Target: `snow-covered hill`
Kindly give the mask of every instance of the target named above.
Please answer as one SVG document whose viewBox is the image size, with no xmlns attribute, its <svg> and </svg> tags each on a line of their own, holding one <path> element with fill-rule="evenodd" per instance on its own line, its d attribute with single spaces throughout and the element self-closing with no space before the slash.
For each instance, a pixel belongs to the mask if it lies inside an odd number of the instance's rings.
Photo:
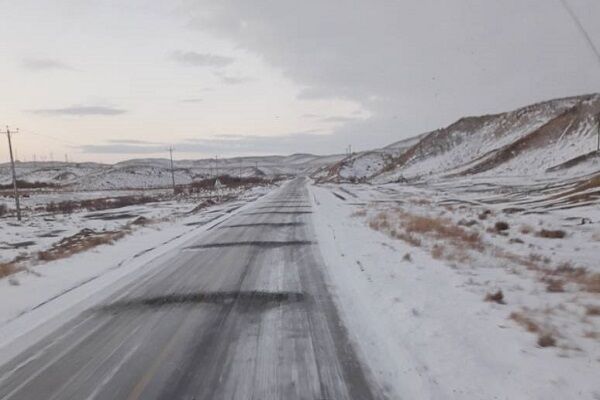
<svg viewBox="0 0 600 400">
<path fill-rule="evenodd" d="M 371 180 L 375 182 L 386 182 L 433 177 L 474 175 L 483 176 L 535 176 L 551 174 L 570 175 L 590 174 L 600 170 L 598 158 L 592 154 L 596 150 L 598 118 L 600 111 L 600 93 L 552 100 L 535 104 L 512 111 L 498 114 L 463 118 L 447 127 L 423 134 L 415 138 L 395 143 L 385 148 L 354 155 L 319 171 L 317 178 L 328 181 L 350 181 Z"/>
<path fill-rule="evenodd" d="M 16 167 L 18 180 L 34 183 L 38 182 L 81 190 L 131 189 L 165 187 L 171 185 L 170 161 L 166 159 L 134 159 L 114 164 L 47 162 L 17 162 Z M 185 184 L 219 174 L 272 177 L 280 175 L 288 175 L 309 174 L 323 165 L 334 163 L 343 157 L 339 156 L 319 156 L 307 154 L 295 154 L 287 156 L 243 157 L 224 159 L 177 160 L 174 164 L 175 176 L 177 184 Z M 10 164 L 0 164 L 0 184 L 10 184 L 11 179 Z"/>
</svg>

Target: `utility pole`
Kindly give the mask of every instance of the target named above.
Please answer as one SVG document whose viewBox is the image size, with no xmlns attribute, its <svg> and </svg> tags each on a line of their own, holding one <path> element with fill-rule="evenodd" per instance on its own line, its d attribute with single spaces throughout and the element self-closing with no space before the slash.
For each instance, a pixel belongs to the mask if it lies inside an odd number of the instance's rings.
<svg viewBox="0 0 600 400">
<path fill-rule="evenodd" d="M 597 152 L 600 153 L 600 114 L 598 114 L 597 117 Z"/>
<path fill-rule="evenodd" d="M 218 155 L 216 155 L 215 158 L 215 175 L 218 180 L 219 175 L 218 168 Z"/>
<path fill-rule="evenodd" d="M 9 151 L 11 164 L 13 183 L 14 195 L 17 213 L 17 217 L 18 221 L 21 221 L 21 211 L 20 207 L 18 190 L 17 183 L 15 166 L 12 147 L 11 136 L 11 132 L 8 126 L 6 126 L 6 131 L 0 133 L 5 133 L 8 139 Z M 16 133 L 18 132 L 18 128 L 15 132 Z"/>
<path fill-rule="evenodd" d="M 170 159 L 170 166 L 172 181 L 173 193 L 176 194 L 176 188 L 174 171 L 173 160 L 173 154 L 172 156 L 173 148 L 171 147 L 169 147 Z"/>
</svg>

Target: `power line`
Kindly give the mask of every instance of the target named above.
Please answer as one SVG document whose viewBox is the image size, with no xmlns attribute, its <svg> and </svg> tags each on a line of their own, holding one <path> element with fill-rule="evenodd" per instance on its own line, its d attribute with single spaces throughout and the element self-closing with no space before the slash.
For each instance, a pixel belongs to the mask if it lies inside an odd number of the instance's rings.
<svg viewBox="0 0 600 400">
<path fill-rule="evenodd" d="M 583 36 L 587 43 L 589 47 L 595 55 L 600 65 L 600 50 L 596 46 L 588 33 L 578 17 L 568 3 L 567 0 L 560 0 L 564 8 L 568 13 L 571 17 L 580 32 Z"/>
<path fill-rule="evenodd" d="M 21 131 L 21 133 L 34 135 L 37 136 L 42 137 L 53 140 L 66 145 L 79 147 L 80 146 L 84 146 L 84 144 L 82 143 L 78 143 L 61 139 L 58 138 L 50 135 L 44 134 L 39 134 L 41 133 L 25 130 L 27 131 Z"/>
</svg>

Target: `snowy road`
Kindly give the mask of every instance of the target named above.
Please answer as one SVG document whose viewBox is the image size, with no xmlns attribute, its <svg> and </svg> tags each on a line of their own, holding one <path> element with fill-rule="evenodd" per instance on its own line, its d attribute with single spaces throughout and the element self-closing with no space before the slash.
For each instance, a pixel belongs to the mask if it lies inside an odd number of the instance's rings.
<svg viewBox="0 0 600 400">
<path fill-rule="evenodd" d="M 323 264 L 311 222 L 311 207 L 305 180 L 296 179 L 227 220 L 184 247 L 161 268 L 139 276 L 135 283 L 119 291 L 109 301 L 81 314 L 0 368 L 0 399 L 361 399 L 380 398 L 350 344 L 326 284 Z"/>
</svg>

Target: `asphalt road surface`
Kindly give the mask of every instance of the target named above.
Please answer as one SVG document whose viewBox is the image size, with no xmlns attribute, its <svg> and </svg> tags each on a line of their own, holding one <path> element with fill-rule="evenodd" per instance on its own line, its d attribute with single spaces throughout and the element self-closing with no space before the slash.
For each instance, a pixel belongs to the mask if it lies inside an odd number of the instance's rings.
<svg viewBox="0 0 600 400">
<path fill-rule="evenodd" d="M 311 223 L 311 206 L 305 179 L 298 178 L 226 220 L 195 241 L 189 242 L 160 268 L 142 275 L 134 283 L 121 290 L 107 302 L 84 312 L 0 368 L 0 398 L 13 400 L 90 399 L 364 399 L 382 398 L 355 354 L 326 285 L 323 265 Z"/>
</svg>

